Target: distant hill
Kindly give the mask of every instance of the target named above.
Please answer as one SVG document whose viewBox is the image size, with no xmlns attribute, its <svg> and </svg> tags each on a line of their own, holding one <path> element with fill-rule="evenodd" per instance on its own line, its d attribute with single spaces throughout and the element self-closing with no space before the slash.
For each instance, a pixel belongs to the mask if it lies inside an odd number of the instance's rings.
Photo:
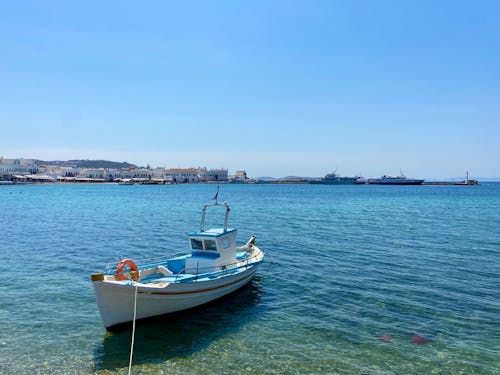
<svg viewBox="0 0 500 375">
<path fill-rule="evenodd" d="M 284 181 L 297 181 L 304 180 L 308 180 L 312 179 L 310 177 L 292 176 L 285 176 L 287 177 L 283 177 L 279 178 L 279 180 Z"/>
<path fill-rule="evenodd" d="M 255 178 L 256 180 L 261 181 L 276 181 L 277 179 L 273 177 L 265 176 L 261 176 L 263 177 L 259 177 Z"/>
<path fill-rule="evenodd" d="M 124 168 L 131 168 L 129 167 L 137 168 L 137 166 L 133 164 L 126 162 L 118 162 L 103 160 L 78 160 L 56 161 L 45 161 L 39 160 L 39 164 L 48 165 L 57 165 L 69 167 L 86 168 L 113 168 L 117 169 Z"/>
</svg>

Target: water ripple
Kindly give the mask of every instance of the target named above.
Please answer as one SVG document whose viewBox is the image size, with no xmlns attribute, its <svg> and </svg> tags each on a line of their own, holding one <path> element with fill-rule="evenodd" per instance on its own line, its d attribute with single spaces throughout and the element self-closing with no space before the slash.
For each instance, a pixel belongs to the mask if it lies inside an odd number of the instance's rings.
<svg viewBox="0 0 500 375">
<path fill-rule="evenodd" d="M 185 314 L 173 320 L 160 320 L 138 328 L 133 373 L 270 374 L 274 373 L 383 374 L 429 373 L 448 374 L 500 374 L 500 231 L 500 184 L 486 184 L 475 187 L 420 186 L 416 187 L 273 185 L 223 185 L 220 196 L 232 204 L 231 224 L 237 224 L 242 242 L 254 233 L 271 262 L 266 262 L 250 285 L 228 299 Z M 198 228 L 201 205 L 209 201 L 215 187 L 208 185 L 151 186 L 83 185 L 0 187 L 0 260 L 4 266 L 1 282 L 2 300 L 0 307 L 0 373 L 89 374 L 126 374 L 131 333 L 106 334 L 99 317 L 88 275 L 120 257 L 141 258 L 174 254 L 187 248 L 186 233 Z M 416 336 L 426 339 L 422 346 L 411 341 Z"/>
</svg>

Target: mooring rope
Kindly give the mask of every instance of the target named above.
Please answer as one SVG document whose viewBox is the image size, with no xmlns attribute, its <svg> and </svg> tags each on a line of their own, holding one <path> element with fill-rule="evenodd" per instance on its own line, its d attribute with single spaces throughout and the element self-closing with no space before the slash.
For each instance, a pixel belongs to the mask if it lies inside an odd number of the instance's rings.
<svg viewBox="0 0 500 375">
<path fill-rule="evenodd" d="M 135 332 L 136 316 L 137 298 L 137 294 L 138 284 L 139 283 L 135 282 L 134 301 L 134 309 L 133 318 L 132 333 L 131 342 L 130 357 L 129 362 L 128 375 L 132 374 L 131 373 L 131 371 L 133 356 L 134 345 L 135 337 Z"/>
<path fill-rule="evenodd" d="M 275 264 L 280 264 L 280 263 L 272 258 L 268 255 L 266 256 L 267 260 L 266 263 Z"/>
</svg>

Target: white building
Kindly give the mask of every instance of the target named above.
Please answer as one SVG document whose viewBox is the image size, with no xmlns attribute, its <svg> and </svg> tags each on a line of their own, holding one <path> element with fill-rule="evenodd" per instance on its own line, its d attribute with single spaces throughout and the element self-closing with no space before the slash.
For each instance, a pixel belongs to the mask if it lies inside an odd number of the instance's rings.
<svg viewBox="0 0 500 375">
<path fill-rule="evenodd" d="M 229 176 L 229 180 L 232 182 L 239 183 L 243 183 L 247 181 L 248 179 L 247 175 L 245 170 L 237 170 L 234 175 Z"/>
<path fill-rule="evenodd" d="M 39 173 L 41 173 L 52 177 L 58 179 L 56 178 L 63 177 L 73 177 L 78 175 L 80 171 L 80 169 L 75 167 L 69 167 L 57 165 L 39 165 Z"/>
<path fill-rule="evenodd" d="M 33 159 L 7 159 L 0 156 L 0 180 L 10 180 L 16 175 L 21 175 L 38 174 L 38 162 Z"/>
<path fill-rule="evenodd" d="M 228 179 L 228 170 L 223 168 L 219 169 L 213 169 L 207 170 L 207 168 L 205 167 L 199 167 L 198 169 L 198 173 L 200 177 L 200 180 L 204 182 L 217 181 L 227 181 Z"/>
<path fill-rule="evenodd" d="M 78 175 L 78 177 L 94 179 L 103 179 L 107 180 L 108 176 L 107 175 L 107 169 L 103 168 L 80 168 Z"/>
<path fill-rule="evenodd" d="M 200 178 L 199 173 L 197 168 L 174 168 L 170 169 L 164 169 L 165 177 L 170 177 L 173 182 L 180 183 L 191 183 L 200 182 Z"/>
<path fill-rule="evenodd" d="M 151 179 L 153 175 L 153 171 L 151 169 L 143 168 L 114 169 L 112 168 L 80 168 L 78 175 L 78 177 L 84 178 L 97 179 L 103 179 L 106 181 L 112 181 L 118 179 L 136 179 L 147 180 Z"/>
<path fill-rule="evenodd" d="M 171 173 L 168 173 L 166 169 L 162 167 L 156 167 L 158 168 L 150 169 L 150 173 L 151 177 L 146 180 L 150 180 L 149 183 L 156 184 L 170 184 L 174 182 L 172 176 L 171 178 Z"/>
<path fill-rule="evenodd" d="M 130 168 L 126 169 L 122 169 L 119 173 L 119 177 L 116 178 L 129 179 L 141 179 L 150 180 L 153 176 L 153 171 L 152 169 L 144 168 Z"/>
<path fill-rule="evenodd" d="M 152 170 L 153 178 L 165 178 L 166 176 L 166 172 L 165 174 L 166 169 L 162 167 L 158 167 Z"/>
</svg>

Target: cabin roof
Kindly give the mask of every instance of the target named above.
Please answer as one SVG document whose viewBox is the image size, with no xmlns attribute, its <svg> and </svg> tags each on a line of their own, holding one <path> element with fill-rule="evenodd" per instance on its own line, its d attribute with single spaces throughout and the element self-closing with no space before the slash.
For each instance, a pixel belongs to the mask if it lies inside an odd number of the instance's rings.
<svg viewBox="0 0 500 375">
<path fill-rule="evenodd" d="M 195 232 L 189 233 L 189 237 L 218 237 L 236 231 L 236 229 L 232 228 L 227 229 L 225 232 L 223 228 L 213 228 L 202 232 Z"/>
</svg>

